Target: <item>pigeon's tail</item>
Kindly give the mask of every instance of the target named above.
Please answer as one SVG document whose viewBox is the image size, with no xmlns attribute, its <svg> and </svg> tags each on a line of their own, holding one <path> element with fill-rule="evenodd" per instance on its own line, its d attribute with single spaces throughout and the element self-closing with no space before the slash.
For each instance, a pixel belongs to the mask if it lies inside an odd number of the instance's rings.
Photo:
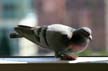
<svg viewBox="0 0 108 71">
<path fill-rule="evenodd" d="M 20 38 L 23 37 L 15 32 L 14 33 L 10 33 L 10 38 Z"/>
<path fill-rule="evenodd" d="M 19 38 L 24 37 L 16 32 L 12 32 L 14 33 L 10 33 L 10 38 Z M 20 27 L 28 29 L 27 28 L 29 29 L 32 28 L 32 27 L 20 25 L 17 25 L 19 26 L 14 28 L 14 29 Z"/>
<path fill-rule="evenodd" d="M 10 36 L 10 38 L 19 38 L 23 37 L 33 42 L 34 43 L 38 44 L 39 46 L 40 44 L 40 40 L 39 35 L 35 33 L 36 31 L 34 31 L 34 28 L 35 27 L 30 27 L 22 25 L 18 25 L 18 26 L 14 28 L 15 32 L 16 33 L 11 33 Z M 39 29 L 38 27 L 37 30 Z M 35 29 L 36 30 L 36 27 Z"/>
</svg>

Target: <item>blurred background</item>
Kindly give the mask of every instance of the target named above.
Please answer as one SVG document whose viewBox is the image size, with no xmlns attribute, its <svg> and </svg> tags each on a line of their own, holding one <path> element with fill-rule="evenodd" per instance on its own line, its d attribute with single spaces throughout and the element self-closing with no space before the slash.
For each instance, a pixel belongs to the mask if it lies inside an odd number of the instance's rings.
<svg viewBox="0 0 108 71">
<path fill-rule="evenodd" d="M 93 39 L 88 48 L 83 52 L 78 55 L 81 56 L 107 56 L 108 54 L 108 0 L 0 0 L 0 56 L 45 56 L 50 56 L 54 55 L 53 51 L 46 49 L 40 47 L 24 38 L 16 39 L 10 39 L 9 37 L 9 33 L 12 32 L 14 27 L 19 24 L 24 24 L 32 26 L 40 25 L 46 25 L 58 23 L 63 24 L 70 26 L 74 28 L 77 28 L 86 26 L 91 28 L 93 32 Z"/>
</svg>

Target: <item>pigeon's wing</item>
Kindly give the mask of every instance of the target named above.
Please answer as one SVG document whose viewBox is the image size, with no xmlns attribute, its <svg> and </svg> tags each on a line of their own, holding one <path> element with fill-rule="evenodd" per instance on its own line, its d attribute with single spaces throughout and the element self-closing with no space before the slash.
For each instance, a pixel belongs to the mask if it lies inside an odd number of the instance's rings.
<svg viewBox="0 0 108 71">
<path fill-rule="evenodd" d="M 15 30 L 20 36 L 24 37 L 29 40 L 35 43 L 36 43 L 36 44 L 41 46 L 40 41 L 39 35 L 34 32 L 33 27 L 24 26 L 22 25 L 17 25 L 19 26 L 15 27 Z M 38 27 L 37 30 L 39 29 Z M 36 29 L 36 28 L 35 27 L 35 29 Z"/>
<path fill-rule="evenodd" d="M 48 31 L 53 31 L 58 32 L 64 35 L 67 35 L 68 38 L 71 39 L 73 34 L 73 33 L 76 29 L 73 28 L 65 25 L 59 24 L 53 24 L 48 26 Z"/>
</svg>

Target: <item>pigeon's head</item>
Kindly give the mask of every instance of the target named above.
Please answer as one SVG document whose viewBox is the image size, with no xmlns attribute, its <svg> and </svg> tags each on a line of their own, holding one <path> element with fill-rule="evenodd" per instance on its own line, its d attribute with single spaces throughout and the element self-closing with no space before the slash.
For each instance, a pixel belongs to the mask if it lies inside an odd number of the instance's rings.
<svg viewBox="0 0 108 71">
<path fill-rule="evenodd" d="M 73 33 L 71 40 L 73 43 L 80 44 L 86 42 L 87 39 L 92 40 L 92 34 L 91 36 L 92 32 L 91 29 L 87 27 L 82 27 L 80 28 L 75 30 Z"/>
<path fill-rule="evenodd" d="M 86 27 L 82 27 L 78 29 L 75 31 L 86 37 L 90 39 L 91 41 L 92 39 L 92 32 L 90 28 Z"/>
<path fill-rule="evenodd" d="M 92 35 L 91 37 L 92 32 L 91 29 L 90 29 L 87 27 L 82 27 L 78 29 L 77 29 L 74 31 L 71 39 L 68 47 L 70 47 L 68 49 L 72 51 L 70 52 L 81 52 L 86 49 L 90 41 L 91 39 L 92 41 Z"/>
</svg>

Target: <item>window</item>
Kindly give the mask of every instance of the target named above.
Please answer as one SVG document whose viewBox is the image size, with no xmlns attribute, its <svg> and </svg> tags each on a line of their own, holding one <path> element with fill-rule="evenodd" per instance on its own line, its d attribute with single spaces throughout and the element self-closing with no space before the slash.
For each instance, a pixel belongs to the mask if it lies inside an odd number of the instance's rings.
<svg viewBox="0 0 108 71">
<path fill-rule="evenodd" d="M 2 17 L 6 19 L 9 18 L 13 18 L 17 17 L 16 10 L 17 7 L 13 4 L 3 4 L 2 8 L 3 6 L 2 10 L 3 9 L 2 13 Z"/>
</svg>

